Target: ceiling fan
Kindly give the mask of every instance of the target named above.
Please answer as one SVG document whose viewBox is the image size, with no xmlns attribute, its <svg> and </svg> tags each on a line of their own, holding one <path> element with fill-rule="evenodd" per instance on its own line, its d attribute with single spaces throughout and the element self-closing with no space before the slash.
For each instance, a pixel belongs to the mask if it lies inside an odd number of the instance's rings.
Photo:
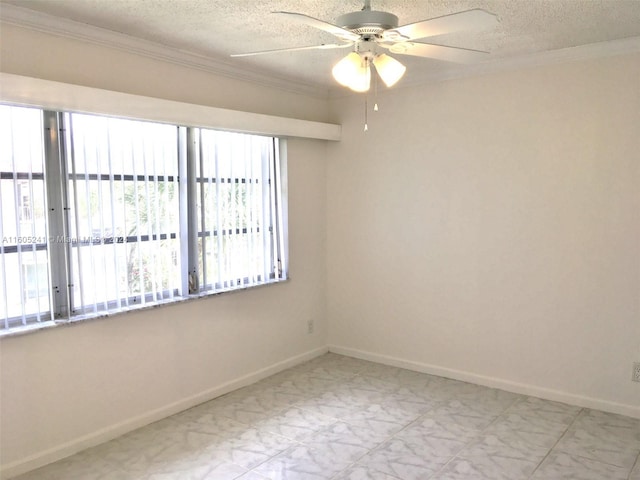
<svg viewBox="0 0 640 480">
<path fill-rule="evenodd" d="M 337 82 L 357 92 L 369 91 L 372 65 L 388 88 L 395 85 L 405 73 L 406 67 L 383 51 L 395 54 L 430 58 L 459 63 L 468 63 L 484 59 L 489 52 L 477 50 L 419 42 L 414 40 L 464 30 L 489 28 L 497 24 L 497 16 L 481 9 L 474 9 L 399 26 L 397 16 L 387 12 L 371 10 L 370 0 L 364 0 L 364 9 L 339 16 L 334 24 L 300 13 L 281 11 L 272 12 L 332 34 L 339 39 L 340 43 L 325 44 L 235 54 L 231 57 L 239 57 L 305 50 L 353 48 L 353 50 L 333 67 L 332 72 Z"/>
</svg>

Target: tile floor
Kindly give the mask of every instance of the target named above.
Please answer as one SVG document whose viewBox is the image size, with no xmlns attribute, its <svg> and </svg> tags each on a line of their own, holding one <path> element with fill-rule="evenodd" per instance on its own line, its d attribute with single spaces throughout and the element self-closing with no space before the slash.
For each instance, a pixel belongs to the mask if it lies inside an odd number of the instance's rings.
<svg viewBox="0 0 640 480">
<path fill-rule="evenodd" d="M 99 446 L 19 477 L 23 480 L 123 480 L 141 479 L 166 480 L 284 479 L 387 480 L 527 479 L 538 480 L 640 480 L 640 420 L 562 404 L 327 353 L 323 356 Z"/>
</svg>

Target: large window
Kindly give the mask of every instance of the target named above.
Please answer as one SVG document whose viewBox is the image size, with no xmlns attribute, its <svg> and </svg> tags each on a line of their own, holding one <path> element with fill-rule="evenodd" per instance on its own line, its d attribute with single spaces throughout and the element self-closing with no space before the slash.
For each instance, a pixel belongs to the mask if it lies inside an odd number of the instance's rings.
<svg viewBox="0 0 640 480">
<path fill-rule="evenodd" d="M 6 330 L 42 322 L 72 319 L 176 299 L 279 281 L 286 278 L 285 225 L 282 209 L 279 144 L 275 138 L 88 115 L 54 112 L 0 105 L 0 235 L 2 239 L 0 265 L 0 311 L 5 318 L 0 328 Z"/>
</svg>

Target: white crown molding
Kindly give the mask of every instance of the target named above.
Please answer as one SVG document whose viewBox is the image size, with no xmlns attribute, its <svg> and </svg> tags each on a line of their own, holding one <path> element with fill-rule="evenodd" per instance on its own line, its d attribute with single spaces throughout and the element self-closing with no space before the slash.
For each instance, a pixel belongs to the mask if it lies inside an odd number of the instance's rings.
<svg viewBox="0 0 640 480">
<path fill-rule="evenodd" d="M 640 53 L 640 36 L 583 45 L 567 48 L 538 52 L 531 54 L 499 59 L 472 65 L 468 65 L 463 68 L 432 73 L 418 79 L 401 82 L 397 88 L 407 88 L 454 79 L 485 75 L 507 71 L 511 71 L 557 64 L 585 61 L 607 57 Z M 336 87 L 330 90 L 330 98 L 338 98 L 349 96 L 350 92 L 343 88 Z"/>
<path fill-rule="evenodd" d="M 0 7 L 0 21 L 7 24 L 107 47 L 187 67 L 196 69 L 223 76 L 289 92 L 327 99 L 328 89 L 324 87 L 242 67 L 223 57 L 211 57 L 185 51 L 128 35 L 79 22 L 38 12 L 27 8 L 3 3 Z"/>
</svg>

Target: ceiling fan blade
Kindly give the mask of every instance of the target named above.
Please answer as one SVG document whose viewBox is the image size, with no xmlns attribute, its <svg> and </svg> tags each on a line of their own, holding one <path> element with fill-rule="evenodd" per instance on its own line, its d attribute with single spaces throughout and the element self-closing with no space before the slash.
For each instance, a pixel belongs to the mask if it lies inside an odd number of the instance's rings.
<svg viewBox="0 0 640 480">
<path fill-rule="evenodd" d="M 299 22 L 330 33 L 339 38 L 344 40 L 355 41 L 360 39 L 360 35 L 357 34 L 333 24 L 300 13 L 281 11 L 275 11 L 271 13 L 283 14 Z"/>
<path fill-rule="evenodd" d="M 268 50 L 235 54 L 229 55 L 232 57 L 239 57 L 252 56 L 275 53 L 286 52 L 318 49 L 322 50 L 329 49 L 335 49 L 351 47 L 354 44 L 350 43 L 345 43 L 343 44 L 325 44 L 312 46 L 298 47 Z"/>
<path fill-rule="evenodd" d="M 474 9 L 418 22 L 397 27 L 383 32 L 383 39 L 390 41 L 401 41 L 417 39 L 465 30 L 490 28 L 498 24 L 496 15 L 480 9 Z"/>
<path fill-rule="evenodd" d="M 390 45 L 381 45 L 389 48 L 390 52 L 397 54 L 407 55 L 430 58 L 457 63 L 471 63 L 483 60 L 487 58 L 489 52 L 456 47 L 438 45 L 416 42 L 402 42 Z"/>
</svg>

